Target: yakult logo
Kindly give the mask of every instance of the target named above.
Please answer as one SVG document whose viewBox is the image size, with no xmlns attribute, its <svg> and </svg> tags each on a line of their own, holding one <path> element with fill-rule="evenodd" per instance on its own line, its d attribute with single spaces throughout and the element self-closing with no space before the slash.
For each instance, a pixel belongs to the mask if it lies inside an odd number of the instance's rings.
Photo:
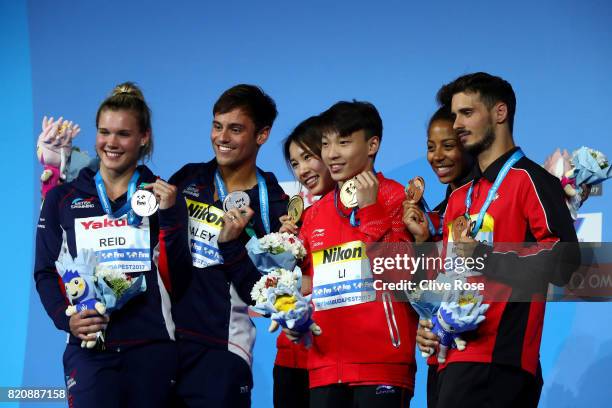
<svg viewBox="0 0 612 408">
<path fill-rule="evenodd" d="M 103 222 L 95 221 L 81 221 L 81 225 L 85 228 L 85 230 L 105 228 L 114 227 L 123 227 L 128 225 L 127 219 L 123 218 L 114 220 L 112 219 L 104 218 Z"/>
</svg>

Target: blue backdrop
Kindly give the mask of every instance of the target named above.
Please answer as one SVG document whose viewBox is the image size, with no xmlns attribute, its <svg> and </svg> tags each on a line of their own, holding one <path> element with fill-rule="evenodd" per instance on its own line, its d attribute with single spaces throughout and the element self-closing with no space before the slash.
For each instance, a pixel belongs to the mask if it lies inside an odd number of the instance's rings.
<svg viewBox="0 0 612 408">
<path fill-rule="evenodd" d="M 39 201 L 37 178 L 41 170 L 34 153 L 42 115 L 63 115 L 79 123 L 84 130 L 75 143 L 93 154 L 95 110 L 115 84 L 131 79 L 142 87 L 154 113 L 155 155 L 150 167 L 165 178 L 186 162 L 209 160 L 212 156 L 209 140 L 212 104 L 223 90 L 241 81 L 261 85 L 278 102 L 279 116 L 269 141 L 260 153 L 259 165 L 276 173 L 281 180 L 292 179 L 280 155 L 280 142 L 301 119 L 320 111 L 339 99 L 371 100 L 380 110 L 385 128 L 382 149 L 377 158 L 377 168 L 403 183 L 416 174 L 426 177 L 428 202 L 437 203 L 444 193 L 425 161 L 425 124 L 435 108 L 434 95 L 440 85 L 464 73 L 483 69 L 510 80 L 519 98 L 514 137 L 532 159 L 540 162 L 557 147 L 576 148 L 584 144 L 612 154 L 611 127 L 604 123 L 612 113 L 612 50 L 612 4 L 606 0 L 592 1 L 548 0 L 536 2 L 445 1 L 425 2 L 390 1 L 375 5 L 370 1 L 310 1 L 307 5 L 276 1 L 174 2 L 57 0 L 53 1 L 0 0 L 0 113 L 0 127 L 7 155 L 0 163 L 3 175 L 1 206 L 6 224 L 2 238 L 5 291 L 1 297 L 2 319 L 0 386 L 62 386 L 61 358 L 64 339 L 44 313 L 32 284 L 33 236 Z M 541 353 L 545 382 L 541 407 L 605 406 L 612 395 L 606 375 L 612 367 L 612 316 L 609 304 L 549 304 Z M 271 369 L 274 356 L 274 337 L 265 331 L 266 322 L 257 318 L 259 330 L 255 357 L 253 407 L 271 407 Z M 584 213 L 603 213 L 603 219 L 587 225 L 590 233 L 601 229 L 603 241 L 610 241 L 610 205 L 605 196 L 590 198 L 583 208 Z M 425 369 L 419 370 L 413 407 L 425 406 Z M 593 316 L 597 316 L 597 332 L 593 327 Z"/>
</svg>

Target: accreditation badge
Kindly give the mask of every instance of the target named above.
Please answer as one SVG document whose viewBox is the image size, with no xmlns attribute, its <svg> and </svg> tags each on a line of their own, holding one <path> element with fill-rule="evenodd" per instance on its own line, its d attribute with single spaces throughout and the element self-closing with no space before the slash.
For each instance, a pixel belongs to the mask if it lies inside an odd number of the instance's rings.
<svg viewBox="0 0 612 408">
<path fill-rule="evenodd" d="M 222 219 L 224 212 L 217 207 L 191 199 L 185 198 L 188 209 L 189 221 L 189 240 L 193 266 L 198 268 L 202 268 L 223 263 L 223 259 L 220 253 L 217 242 L 219 234 L 222 228 Z"/>
<path fill-rule="evenodd" d="M 138 226 L 129 225 L 127 215 L 117 218 L 113 218 L 107 215 L 93 217 L 75 219 L 74 229 L 77 251 L 84 249 L 91 249 L 95 251 L 99 264 L 107 269 L 117 270 L 124 273 L 144 272 L 151 269 L 150 233 L 148 217 L 144 217 Z"/>
<path fill-rule="evenodd" d="M 370 263 L 366 255 L 366 248 L 364 243 L 360 241 L 354 241 L 313 252 L 313 283 L 312 300 L 317 311 L 325 310 L 371 302 L 376 299 L 376 292 L 373 286 L 373 277 L 371 272 Z"/>
</svg>

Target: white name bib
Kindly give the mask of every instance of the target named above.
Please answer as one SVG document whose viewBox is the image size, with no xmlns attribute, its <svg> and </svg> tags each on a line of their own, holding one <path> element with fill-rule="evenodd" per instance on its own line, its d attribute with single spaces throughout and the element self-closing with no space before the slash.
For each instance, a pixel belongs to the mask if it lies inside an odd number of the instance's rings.
<svg viewBox="0 0 612 408">
<path fill-rule="evenodd" d="M 313 279 L 313 294 L 312 299 L 317 311 L 360 304 L 374 301 L 377 297 L 373 285 L 373 279 L 368 258 L 367 258 L 365 245 L 360 241 L 353 241 L 344 244 L 317 251 L 312 254 L 314 274 Z"/>
<path fill-rule="evenodd" d="M 99 264 L 110 269 L 115 269 L 125 273 L 149 271 L 151 266 L 149 220 L 145 216 L 139 226 L 129 226 L 126 216 L 115 219 L 105 215 L 101 216 L 75 219 L 75 236 L 77 251 L 81 249 L 93 249 L 96 253 Z"/>
<path fill-rule="evenodd" d="M 222 227 L 222 219 L 224 212 L 214 206 L 185 198 L 187 204 L 189 216 L 189 235 L 193 266 L 200 268 L 205 268 L 213 265 L 222 264 L 223 260 L 219 252 L 217 240 Z"/>
</svg>

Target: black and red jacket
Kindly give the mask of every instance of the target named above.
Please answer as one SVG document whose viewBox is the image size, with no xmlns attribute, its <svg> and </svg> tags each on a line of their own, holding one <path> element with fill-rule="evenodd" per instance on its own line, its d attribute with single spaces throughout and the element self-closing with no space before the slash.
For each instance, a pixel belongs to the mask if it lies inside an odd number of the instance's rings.
<svg viewBox="0 0 612 408">
<path fill-rule="evenodd" d="M 486 285 L 486 292 L 496 293 L 496 298 L 503 301 L 492 302 L 486 314 L 486 319 L 476 331 L 461 336 L 469 343 L 464 351 L 450 350 L 445 364 L 460 362 L 500 363 L 519 367 L 535 375 L 538 366 L 545 307 L 543 300 L 548 283 L 563 284 L 568 282 L 573 270 L 558 266 L 571 264 L 560 258 L 577 257 L 574 251 L 561 251 L 563 242 L 578 242 L 559 180 L 528 158 L 522 157 L 512 166 L 487 211 L 485 220 L 479 234 L 487 230 L 488 237 L 494 246 L 479 244 L 472 256 L 485 258 L 484 275 L 467 278 L 471 281 L 483 281 Z M 466 212 L 466 194 L 473 183 L 472 201 L 470 217 L 478 214 L 496 177 L 507 160 L 518 148 L 514 148 L 497 159 L 472 181 L 456 189 L 449 198 L 444 221 L 444 244 L 452 240 L 451 223 Z M 527 242 L 549 243 L 544 251 L 541 244 L 536 248 L 537 253 L 497 250 L 499 243 L 522 243 Z M 524 290 L 530 290 L 531 302 L 510 302 L 518 296 L 525 296 Z"/>
</svg>

